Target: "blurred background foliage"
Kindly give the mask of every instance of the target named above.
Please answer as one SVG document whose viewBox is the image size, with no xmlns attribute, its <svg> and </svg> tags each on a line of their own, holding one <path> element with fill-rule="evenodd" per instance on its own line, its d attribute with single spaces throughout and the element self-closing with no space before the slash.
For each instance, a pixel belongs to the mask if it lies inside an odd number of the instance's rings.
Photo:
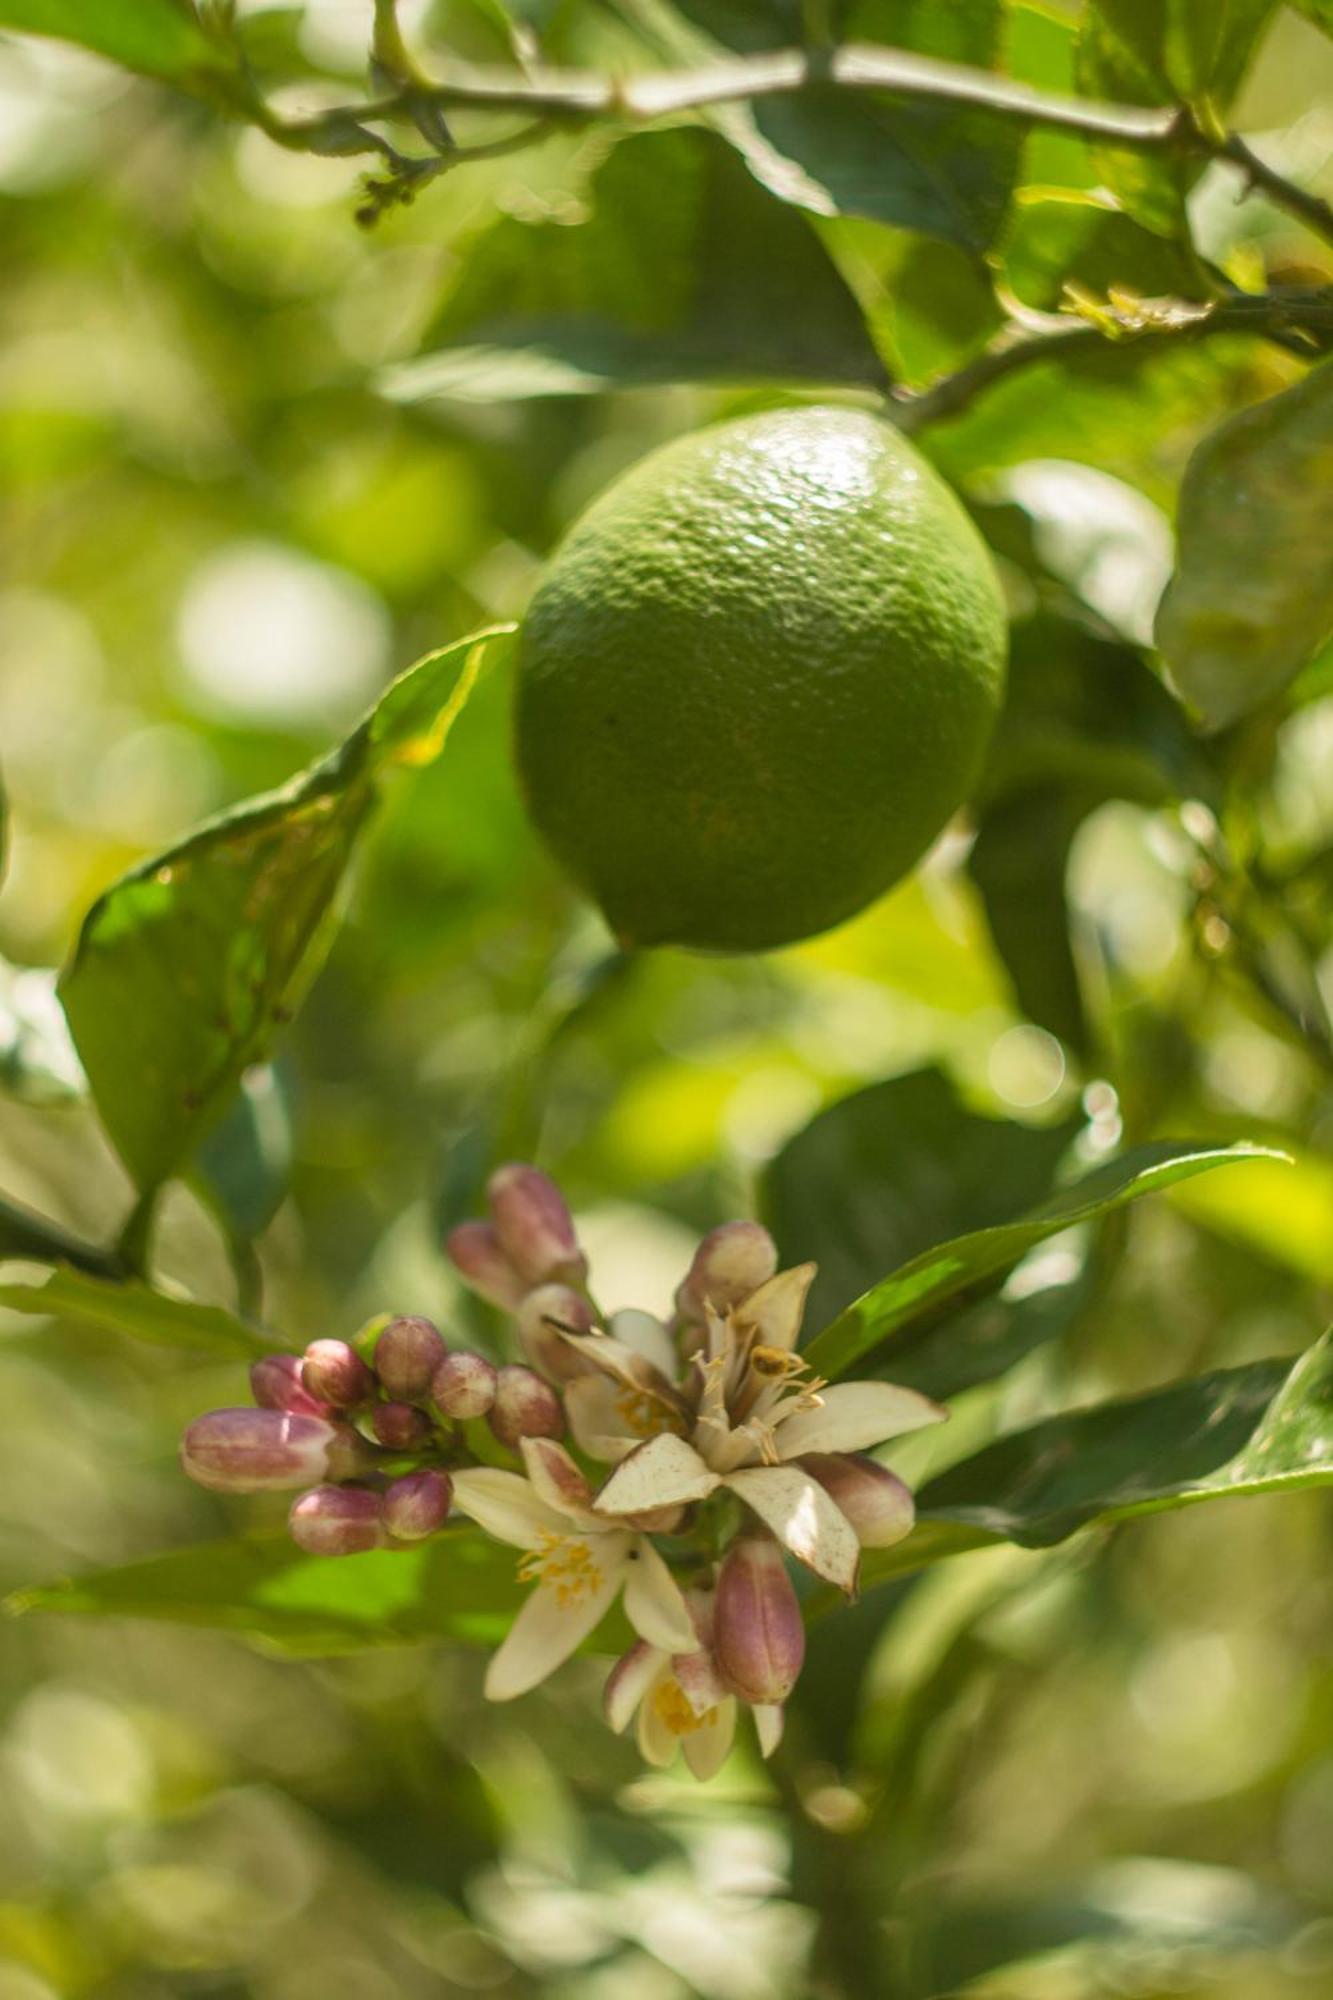
<svg viewBox="0 0 1333 2000">
<path fill-rule="evenodd" d="M 568 1187 L 607 1299 L 663 1307 L 698 1230 L 763 1200 L 793 1255 L 826 1233 L 825 1308 L 929 1240 L 1007 1217 L 1042 1195 L 1061 1161 L 1156 1136 L 1274 1139 L 1297 1164 L 1230 1167 L 1055 1250 L 1062 1338 L 959 1402 L 950 1436 L 897 1454 L 910 1476 L 1055 1407 L 1309 1345 L 1325 1320 L 1333 1268 L 1333 1098 L 1317 1000 L 1333 849 L 1333 656 L 1313 663 L 1279 703 L 1219 738 L 1191 732 L 1143 652 L 1172 559 L 1171 519 L 1184 462 L 1213 421 L 1301 379 L 1298 356 L 1238 334 L 1137 355 L 1108 349 L 1024 370 L 921 436 L 997 549 L 1016 618 L 1014 692 L 978 808 L 890 898 L 831 936 L 764 959 L 619 958 L 534 844 L 512 784 L 504 670 L 482 683 L 438 764 L 392 781 L 312 997 L 205 1161 L 236 1231 L 257 1238 L 266 1317 L 294 1346 L 392 1307 L 492 1340 L 496 1329 L 452 1287 L 438 1244 L 496 1158 L 534 1155 Z M 804 154 L 836 182 L 835 215 L 785 207 L 698 127 L 624 141 L 571 132 L 448 176 L 364 232 L 350 163 L 297 153 L 62 43 L 0 38 L 0 461 L 0 752 L 10 812 L 0 931 L 0 1184 L 99 1241 L 115 1235 L 133 1194 L 84 1097 L 51 982 L 97 892 L 208 813 L 285 779 L 345 731 L 394 671 L 428 649 L 521 611 L 542 558 L 573 513 L 620 468 L 682 429 L 823 383 L 926 382 L 979 352 L 1009 306 L 1052 311 L 1064 285 L 1189 296 L 1198 256 L 1245 285 L 1333 282 L 1330 248 L 1217 165 L 1189 190 L 1190 243 L 1140 176 L 1068 135 L 954 131 L 972 183 L 889 201 L 843 199 L 856 155 Z M 364 2000 L 475 1992 L 569 2000 L 776 2000 L 803 1993 L 1315 2000 L 1333 1987 L 1333 1699 L 1327 1503 L 1307 1493 L 1191 1510 L 1040 1551 L 987 1550 L 880 1592 L 815 1631 L 786 1752 L 771 1770 L 741 1752 L 711 1788 L 644 1772 L 595 1717 L 599 1665 L 585 1659 L 512 1711 L 483 1707 L 479 1654 L 419 1646 L 299 1663 L 218 1633 L 46 1618 L 10 1625 L 0 1664 L 0 1997 Z M 173 1452 L 185 1420 L 240 1393 L 239 1368 L 15 1313 L 4 1317 L 0 1581 L 8 1589 L 255 1524 L 180 1478 Z M 1292 176 L 1331 189 L 1333 43 L 1280 7 L 1267 20 L 1232 119 Z M 786 40 L 783 9 L 564 3 L 516 10 L 558 58 L 631 69 L 712 42 Z M 1005 9 L 866 8 L 872 34 L 1072 88 L 1078 8 L 1019 0 Z M 316 105 L 354 95 L 365 70 L 369 0 L 239 9 L 253 62 Z M 202 1299 L 234 1298 L 225 1234 L 198 1188 L 173 1187 L 159 1229 L 158 1268 Z M 422 45 L 504 60 L 506 17 L 488 0 L 443 0 L 402 10 Z M 822 1107 L 919 1071 L 906 1093 L 811 1127 Z M 792 268 L 838 282 L 808 320 Z"/>
</svg>

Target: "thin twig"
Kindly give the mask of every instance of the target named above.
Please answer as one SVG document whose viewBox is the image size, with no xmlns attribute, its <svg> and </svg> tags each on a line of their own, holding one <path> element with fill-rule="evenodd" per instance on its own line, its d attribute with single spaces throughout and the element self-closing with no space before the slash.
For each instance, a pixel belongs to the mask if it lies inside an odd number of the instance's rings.
<svg viewBox="0 0 1333 2000">
<path fill-rule="evenodd" d="M 1239 134 L 1229 133 L 1213 148 L 1214 156 L 1229 161 L 1241 169 L 1252 186 L 1262 191 L 1272 201 L 1294 215 L 1315 233 L 1333 244 L 1333 205 L 1283 176 L 1260 159 Z"/>
</svg>

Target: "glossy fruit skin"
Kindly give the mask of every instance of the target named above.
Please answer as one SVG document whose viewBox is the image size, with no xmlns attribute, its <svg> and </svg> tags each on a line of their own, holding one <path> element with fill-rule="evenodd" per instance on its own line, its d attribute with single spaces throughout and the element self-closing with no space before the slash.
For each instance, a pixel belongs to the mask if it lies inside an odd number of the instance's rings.
<svg viewBox="0 0 1333 2000">
<path fill-rule="evenodd" d="M 998 582 L 983 542 L 954 495 L 900 432 L 868 413 L 820 406 L 763 413 L 685 436 L 647 456 L 590 506 L 557 551 L 520 632 L 515 743 L 520 776 L 534 822 L 569 873 L 597 900 L 621 943 L 735 951 L 764 950 L 820 932 L 856 913 L 909 870 L 966 796 L 978 773 L 1003 690 L 1008 631 Z"/>
</svg>

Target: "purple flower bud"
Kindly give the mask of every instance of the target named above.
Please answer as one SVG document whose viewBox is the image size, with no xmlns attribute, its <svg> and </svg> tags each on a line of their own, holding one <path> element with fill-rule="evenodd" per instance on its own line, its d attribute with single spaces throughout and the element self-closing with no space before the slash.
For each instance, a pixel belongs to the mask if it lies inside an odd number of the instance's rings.
<svg viewBox="0 0 1333 2000">
<path fill-rule="evenodd" d="M 338 1339 L 318 1339 L 306 1348 L 302 1363 L 302 1381 L 309 1394 L 339 1409 L 355 1408 L 367 1400 L 373 1391 L 374 1379 L 365 1363 L 352 1347 Z"/>
<path fill-rule="evenodd" d="M 411 1451 L 424 1443 L 431 1434 L 430 1420 L 422 1411 L 411 1404 L 400 1401 L 390 1401 L 375 1407 L 371 1414 L 370 1423 L 374 1435 L 379 1444 L 395 1451 Z"/>
<path fill-rule="evenodd" d="M 359 1553 L 380 1546 L 383 1540 L 383 1505 L 379 1495 L 364 1488 L 323 1485 L 299 1496 L 289 1512 L 289 1529 L 294 1541 L 305 1553 L 322 1556 L 337 1556 Z"/>
<path fill-rule="evenodd" d="M 293 1489 L 324 1477 L 329 1469 L 330 1454 L 339 1437 L 335 1427 L 321 1418 L 265 1408 L 221 1409 L 199 1417 L 186 1429 L 181 1448 L 182 1466 L 189 1477 L 213 1491 L 234 1492 Z"/>
<path fill-rule="evenodd" d="M 445 1356 L 445 1344 L 433 1323 L 422 1317 L 401 1317 L 391 1320 L 380 1335 L 374 1350 L 374 1370 L 390 1397 L 411 1400 L 428 1394 L 435 1371 Z"/>
<path fill-rule="evenodd" d="M 804 1660 L 805 1636 L 800 1607 L 779 1546 L 771 1537 L 744 1535 L 733 1542 L 724 1559 L 718 1577 L 714 1633 L 716 1657 L 724 1678 L 736 1693 L 753 1704 L 775 1704 L 785 1701 L 795 1684 Z"/>
<path fill-rule="evenodd" d="M 531 1365 L 551 1381 L 564 1382 L 589 1371 L 591 1364 L 561 1337 L 561 1326 L 585 1333 L 593 1330 L 597 1317 L 586 1296 L 563 1283 L 542 1285 L 528 1294 L 517 1311 L 517 1329 L 521 1345 Z"/>
<path fill-rule="evenodd" d="M 383 1519 L 388 1532 L 398 1539 L 408 1541 L 420 1540 L 436 1532 L 448 1518 L 452 1497 L 452 1480 L 444 1470 L 423 1469 L 397 1479 L 388 1486 L 383 1499 Z"/>
<path fill-rule="evenodd" d="M 251 1389 L 256 1405 L 263 1408 L 313 1416 L 328 1416 L 331 1406 L 315 1398 L 303 1386 L 301 1357 L 288 1354 L 264 1355 L 252 1364 L 249 1373 Z"/>
<path fill-rule="evenodd" d="M 805 1454 L 798 1463 L 822 1486 L 852 1526 L 862 1547 L 871 1549 L 891 1546 L 908 1535 L 915 1521 L 912 1492 L 898 1476 L 864 1454 Z"/>
<path fill-rule="evenodd" d="M 379 1457 L 373 1445 L 347 1422 L 334 1422 L 335 1435 L 328 1452 L 328 1477 L 335 1481 L 357 1479 L 378 1467 Z"/>
<path fill-rule="evenodd" d="M 455 1227 L 445 1239 L 446 1254 L 471 1290 L 502 1310 L 513 1311 L 518 1307 L 529 1288 L 501 1247 L 495 1228 L 488 1221 L 468 1220 Z"/>
<path fill-rule="evenodd" d="M 702 1323 L 708 1306 L 722 1316 L 747 1298 L 777 1272 L 778 1254 L 772 1238 L 763 1226 L 754 1221 L 734 1221 L 715 1228 L 700 1242 L 689 1271 L 675 1294 L 676 1310 L 687 1323 Z"/>
<path fill-rule="evenodd" d="M 438 1408 L 448 1417 L 464 1420 L 486 1415 L 495 1401 L 497 1370 L 491 1362 L 476 1352 L 464 1350 L 447 1354 L 434 1375 L 431 1394 Z"/>
<path fill-rule="evenodd" d="M 513 1449 L 523 1437 L 563 1437 L 565 1429 L 563 1406 L 554 1389 L 528 1368 L 511 1364 L 497 1370 L 494 1402 L 487 1419 L 493 1433 L 501 1443 Z"/>
<path fill-rule="evenodd" d="M 513 1163 L 500 1167 L 488 1181 L 487 1194 L 500 1246 L 521 1277 L 531 1286 L 553 1280 L 581 1286 L 587 1275 L 587 1263 L 579 1248 L 570 1211 L 560 1191 L 550 1177 L 530 1165 Z"/>
</svg>

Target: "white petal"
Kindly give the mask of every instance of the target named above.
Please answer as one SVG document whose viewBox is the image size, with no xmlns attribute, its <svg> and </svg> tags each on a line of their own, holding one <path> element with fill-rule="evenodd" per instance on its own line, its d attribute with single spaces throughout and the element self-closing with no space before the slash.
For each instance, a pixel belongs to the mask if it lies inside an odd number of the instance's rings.
<svg viewBox="0 0 1333 2000">
<path fill-rule="evenodd" d="M 567 1347 L 605 1375 L 661 1404 L 667 1413 L 680 1413 L 684 1407 L 680 1394 L 668 1376 L 639 1351 L 608 1333 L 579 1334 L 567 1332 L 561 1335 Z"/>
<path fill-rule="evenodd" d="M 770 1757 L 781 1741 L 785 1718 L 784 1707 L 776 1704 L 755 1704 L 752 1709 L 761 1755 L 765 1759 Z"/>
<path fill-rule="evenodd" d="M 491 1467 L 465 1468 L 452 1473 L 454 1506 L 496 1538 L 522 1548 L 535 1548 L 545 1536 L 568 1534 L 569 1520 L 544 1504 L 527 1479 L 515 1473 Z"/>
<path fill-rule="evenodd" d="M 679 1733 L 669 1725 L 664 1710 L 670 1707 L 660 1699 L 664 1689 L 672 1685 L 672 1677 L 669 1663 L 665 1663 L 662 1669 L 645 1691 L 638 1710 L 637 1737 L 638 1748 L 645 1761 L 659 1768 L 665 1768 L 673 1761 L 680 1742 Z"/>
<path fill-rule="evenodd" d="M 682 1743 L 685 1759 L 694 1777 L 701 1782 L 713 1777 L 724 1763 L 731 1749 L 736 1725 L 736 1702 L 734 1697 L 728 1697 L 709 1713 L 696 1730 L 684 1737 Z"/>
<path fill-rule="evenodd" d="M 639 1537 L 628 1555 L 623 1602 L 626 1615 L 637 1633 L 651 1644 L 672 1653 L 692 1648 L 697 1644 L 694 1626 L 681 1591 L 663 1558 L 646 1538 Z"/>
<path fill-rule="evenodd" d="M 629 1454 L 612 1474 L 595 1499 L 594 1508 L 600 1514 L 639 1513 L 655 1507 L 701 1499 L 715 1490 L 720 1481 L 689 1443 L 669 1431 L 650 1439 Z"/>
<path fill-rule="evenodd" d="M 790 1415 L 777 1426 L 776 1440 L 784 1460 L 806 1452 L 836 1452 L 864 1450 L 887 1439 L 945 1419 L 948 1412 L 918 1392 L 887 1383 L 860 1381 L 840 1384 L 822 1391 L 820 1407 Z"/>
<path fill-rule="evenodd" d="M 733 1310 L 732 1322 L 741 1331 L 752 1332 L 755 1344 L 789 1350 L 794 1349 L 798 1339 L 807 1296 L 817 1270 L 815 1263 L 807 1263 L 779 1272 Z"/>
<path fill-rule="evenodd" d="M 562 1392 L 571 1432 L 580 1449 L 604 1463 L 617 1463 L 648 1437 L 668 1427 L 668 1413 L 641 1394 L 600 1373 L 589 1372 L 566 1384 Z"/>
<path fill-rule="evenodd" d="M 673 1339 L 667 1327 L 651 1313 L 634 1308 L 626 1308 L 617 1311 L 608 1318 L 608 1330 L 614 1338 L 643 1356 L 667 1379 L 674 1381 L 679 1371 L 679 1359 Z"/>
<path fill-rule="evenodd" d="M 666 1655 L 641 1639 L 615 1663 L 602 1690 L 605 1720 L 616 1734 L 623 1733 L 650 1684 L 668 1664 Z"/>
<path fill-rule="evenodd" d="M 581 1470 L 567 1451 L 556 1441 L 544 1438 L 522 1438 L 520 1449 L 531 1485 L 538 1498 L 551 1509 L 583 1525 L 590 1519 L 592 1488 Z"/>
<path fill-rule="evenodd" d="M 850 1524 L 820 1485 L 796 1466 L 744 1468 L 730 1474 L 725 1483 L 743 1499 L 795 1557 L 814 1572 L 849 1593 L 855 1589 L 859 1559 L 859 1542 Z"/>
<path fill-rule="evenodd" d="M 540 1581 L 518 1614 L 506 1638 L 490 1663 L 483 1688 L 487 1697 L 496 1701 L 508 1700 L 529 1691 L 569 1658 L 602 1618 L 614 1598 L 622 1580 L 623 1568 L 619 1560 L 600 1566 L 596 1583 L 572 1597 L 561 1585 Z M 598 1538 L 593 1545 L 599 1558 L 607 1538 Z"/>
</svg>

